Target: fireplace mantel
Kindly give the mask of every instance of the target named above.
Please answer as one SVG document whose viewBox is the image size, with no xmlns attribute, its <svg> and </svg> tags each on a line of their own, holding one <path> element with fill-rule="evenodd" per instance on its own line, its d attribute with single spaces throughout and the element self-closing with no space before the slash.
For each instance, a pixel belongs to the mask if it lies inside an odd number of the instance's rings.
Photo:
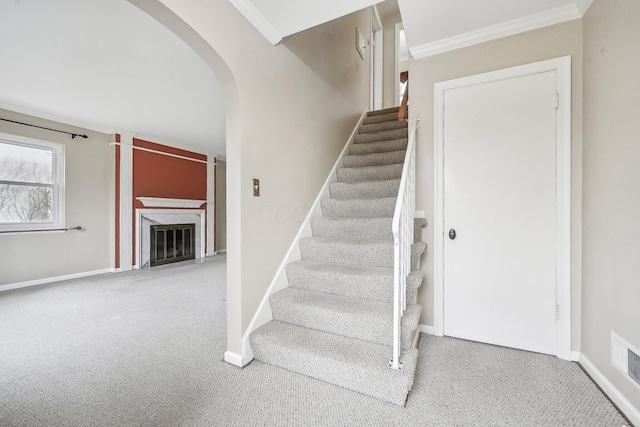
<svg viewBox="0 0 640 427">
<path fill-rule="evenodd" d="M 136 199 L 140 201 L 146 207 L 152 207 L 160 208 L 158 207 L 169 208 L 198 208 L 202 206 L 207 200 L 180 199 L 165 198 L 149 197 L 137 197 Z"/>
</svg>

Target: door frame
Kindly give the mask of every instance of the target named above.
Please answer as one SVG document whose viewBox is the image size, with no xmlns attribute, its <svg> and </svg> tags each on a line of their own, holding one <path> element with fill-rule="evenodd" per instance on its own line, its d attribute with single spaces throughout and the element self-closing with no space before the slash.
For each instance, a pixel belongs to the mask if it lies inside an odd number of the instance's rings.
<svg viewBox="0 0 640 427">
<path fill-rule="evenodd" d="M 444 240 L 444 101 L 446 92 L 453 89 L 552 71 L 556 72 L 557 103 L 556 128 L 556 241 L 556 269 L 557 357 L 566 360 L 571 360 L 571 335 L 572 331 L 571 316 L 571 56 L 557 58 L 441 82 L 434 84 L 434 250 L 434 335 L 444 336 Z"/>
<path fill-rule="evenodd" d="M 383 35 L 383 27 L 376 5 L 371 7 L 371 37 L 370 42 L 371 46 L 370 65 L 370 110 L 375 110 L 382 109 L 383 99 L 383 46 L 384 42 Z"/>
</svg>

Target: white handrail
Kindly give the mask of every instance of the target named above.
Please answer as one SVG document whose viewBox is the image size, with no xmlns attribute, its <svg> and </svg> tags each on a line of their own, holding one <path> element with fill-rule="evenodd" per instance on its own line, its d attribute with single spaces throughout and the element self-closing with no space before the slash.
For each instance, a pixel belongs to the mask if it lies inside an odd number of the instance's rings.
<svg viewBox="0 0 640 427">
<path fill-rule="evenodd" d="M 392 230 L 394 241 L 394 289 L 393 312 L 393 357 L 390 363 L 392 369 L 402 369 L 401 354 L 402 317 L 406 308 L 406 287 L 407 277 L 411 271 L 411 246 L 413 242 L 414 229 L 415 197 L 415 153 L 416 127 L 419 117 L 409 121 L 408 141 L 398 195 L 395 207 L 392 225 Z"/>
</svg>

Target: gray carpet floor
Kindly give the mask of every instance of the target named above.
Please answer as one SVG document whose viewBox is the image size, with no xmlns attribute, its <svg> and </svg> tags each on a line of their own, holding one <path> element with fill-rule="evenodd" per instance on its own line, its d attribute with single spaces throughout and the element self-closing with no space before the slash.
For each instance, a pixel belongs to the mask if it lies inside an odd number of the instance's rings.
<svg viewBox="0 0 640 427">
<path fill-rule="evenodd" d="M 221 361 L 225 348 L 225 256 L 209 258 L 208 262 L 93 277 L 0 293 L 0 426 L 416 426 L 621 426 L 627 423 L 576 364 L 547 356 L 448 338 L 422 336 L 415 383 L 404 408 L 255 361 L 243 370 Z"/>
</svg>

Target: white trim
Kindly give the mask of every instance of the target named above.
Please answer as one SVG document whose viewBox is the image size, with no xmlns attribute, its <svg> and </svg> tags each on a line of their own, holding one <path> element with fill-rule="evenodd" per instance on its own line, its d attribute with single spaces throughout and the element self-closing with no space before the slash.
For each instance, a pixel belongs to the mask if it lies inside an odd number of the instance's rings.
<svg viewBox="0 0 640 427">
<path fill-rule="evenodd" d="M 131 147 L 136 150 L 139 150 L 161 155 L 177 158 L 194 162 L 207 164 L 211 162 L 204 160 L 202 160 L 191 157 L 183 156 L 167 152 L 151 149 L 134 145 Z M 108 144 L 110 145 L 122 146 L 122 143 L 116 142 L 112 142 Z M 184 149 L 172 146 L 166 145 L 165 146 L 182 150 Z M 147 142 L 156 143 L 150 141 L 142 140 Z M 197 154 L 205 155 L 207 154 L 198 153 Z M 188 149 L 183 151 L 189 151 Z"/>
<path fill-rule="evenodd" d="M 243 368 L 250 363 L 253 358 L 252 358 L 248 360 L 244 360 L 242 356 L 236 353 L 229 351 L 225 351 L 223 358 L 224 361 L 228 363 L 238 367 Z"/>
<path fill-rule="evenodd" d="M 434 335 L 434 327 L 429 325 L 420 324 L 418 329 L 420 333 L 424 333 L 428 335 Z"/>
<path fill-rule="evenodd" d="M 593 3 L 594 0 L 578 0 L 576 6 L 578 10 L 582 17 L 587 12 Z"/>
<path fill-rule="evenodd" d="M 207 203 L 207 200 L 181 199 L 164 198 L 150 197 L 137 197 L 136 199 L 140 201 L 146 207 L 152 207 L 175 208 L 199 208 L 205 203 Z"/>
<path fill-rule="evenodd" d="M 206 192 L 207 196 L 206 223 L 207 230 L 206 235 L 206 254 L 207 256 L 215 254 L 214 241 L 215 243 L 215 234 L 216 220 L 215 222 L 216 212 L 215 194 L 216 184 L 216 178 L 215 174 L 216 170 L 216 160 L 214 157 L 214 162 L 207 163 L 207 188 Z"/>
<path fill-rule="evenodd" d="M 583 17 L 576 5 L 571 4 L 547 11 L 521 18 L 451 37 L 417 46 L 410 48 L 411 55 L 416 59 L 423 58 L 445 52 L 520 33 L 580 18 Z"/>
<path fill-rule="evenodd" d="M 557 112 L 556 137 L 556 210 L 557 226 L 556 249 L 556 303 L 559 307 L 557 357 L 567 360 L 571 360 L 571 167 L 571 56 L 557 58 L 457 79 L 436 83 L 434 89 L 434 215 L 434 334 L 442 337 L 444 333 L 444 184 L 444 98 L 446 90 L 549 71 L 556 71 L 556 88 L 561 100 Z"/>
<path fill-rule="evenodd" d="M 254 6 L 251 1 L 245 0 L 229 0 L 252 25 L 270 42 L 275 46 L 282 40 L 282 36 L 279 33 L 259 11 Z"/>
<path fill-rule="evenodd" d="M 120 171 L 119 216 L 120 220 L 119 224 L 120 248 L 120 267 L 121 271 L 131 270 L 133 267 L 132 255 L 133 235 L 133 226 L 132 222 L 133 208 L 133 203 L 132 199 L 133 195 L 132 185 L 133 175 L 133 135 L 121 134 L 120 151 Z"/>
<path fill-rule="evenodd" d="M 384 36 L 382 23 L 376 5 L 371 6 L 371 41 L 370 70 L 370 109 L 373 110 L 381 109 L 383 101 L 383 54 Z"/>
<path fill-rule="evenodd" d="M 274 293 L 289 286 L 285 269 L 286 265 L 301 258 L 298 242 L 303 237 L 307 237 L 312 235 L 311 226 L 311 218 L 317 216 L 321 216 L 321 200 L 330 197 L 329 192 L 329 184 L 333 182 L 337 181 L 337 170 L 343 163 L 343 158 L 347 154 L 349 146 L 353 143 L 356 134 L 366 115 L 366 110 L 360 118 L 329 174 L 325 182 L 291 244 L 283 260 L 275 274 L 256 311 L 242 338 L 241 345 L 241 349 L 244 360 L 250 360 L 254 357 L 249 342 L 249 336 L 251 332 L 273 319 L 273 317 L 269 303 L 269 297 Z"/>
<path fill-rule="evenodd" d="M 136 208 L 135 211 L 136 215 L 135 226 L 135 240 L 136 244 L 135 263 L 132 267 L 132 269 L 139 269 L 140 267 L 142 256 L 141 238 L 142 232 L 141 226 L 142 216 L 146 214 L 195 214 L 200 216 L 200 252 L 198 258 L 203 258 L 206 256 L 205 249 L 205 241 L 206 211 L 203 209 L 160 209 L 152 208 L 148 209 L 142 208 Z"/>
<path fill-rule="evenodd" d="M 53 183 L 40 185 L 51 188 L 53 195 L 53 202 L 51 208 L 52 220 L 45 222 L 14 222 L 0 223 L 0 231 L 13 231 L 20 232 L 41 230 L 46 231 L 57 229 L 65 228 L 65 145 L 61 143 L 18 135 L 5 133 L 0 133 L 0 142 L 4 144 L 47 151 L 51 153 L 52 159 L 51 164 Z M 16 183 L 20 183 L 17 181 L 1 181 L 7 184 Z M 3 233 L 3 235 L 9 235 L 14 233 Z"/>
<path fill-rule="evenodd" d="M 5 291 L 51 283 L 97 275 L 116 272 L 116 269 L 110 268 L 103 269 L 77 273 L 32 280 L 10 284 L 0 285 L 0 292 Z"/>
<path fill-rule="evenodd" d="M 202 155 L 205 155 L 214 157 L 216 155 L 214 153 L 210 153 L 205 149 L 201 147 L 194 146 L 190 144 L 183 141 L 178 141 L 178 142 L 160 137 L 141 133 L 136 133 L 135 138 L 142 141 L 165 146 Z M 163 152 L 159 151 L 160 154 L 170 154 Z M 187 157 L 188 160 L 192 158 Z"/>
<path fill-rule="evenodd" d="M 640 409 L 635 407 L 605 376 L 605 375 L 596 368 L 583 353 L 579 353 L 579 362 L 604 392 L 634 425 L 640 426 Z"/>
<path fill-rule="evenodd" d="M 394 106 L 400 106 L 401 102 L 399 98 L 399 76 L 400 70 L 399 60 L 400 38 L 400 33 L 404 28 L 402 23 L 396 23 L 394 27 L 395 34 L 394 39 L 394 75 L 393 79 L 394 85 Z"/>
<path fill-rule="evenodd" d="M 574 362 L 578 362 L 581 353 L 578 351 L 571 351 L 571 353 L 570 360 Z"/>
</svg>

